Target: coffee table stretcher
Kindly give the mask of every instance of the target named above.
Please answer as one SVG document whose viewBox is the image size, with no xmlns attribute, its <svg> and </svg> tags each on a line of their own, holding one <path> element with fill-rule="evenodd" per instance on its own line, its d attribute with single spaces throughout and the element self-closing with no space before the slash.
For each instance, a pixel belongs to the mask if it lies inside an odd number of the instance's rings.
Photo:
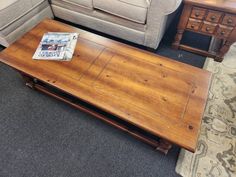
<svg viewBox="0 0 236 177">
<path fill-rule="evenodd" d="M 53 97 L 70 105 L 97 118 L 125 132 L 142 141 L 150 145 L 156 149 L 156 150 L 161 152 L 165 154 L 167 154 L 170 149 L 172 148 L 172 144 L 168 141 L 164 139 L 160 138 L 153 139 L 144 135 L 141 133 L 137 131 L 131 129 L 125 125 L 123 125 L 120 123 L 94 111 L 91 109 L 87 108 L 84 106 L 77 103 L 72 102 L 71 100 L 52 92 L 52 91 L 42 85 L 38 84 L 38 80 L 24 73 L 19 71 L 24 81 L 26 86 L 30 88 L 41 92 L 45 94 Z"/>
</svg>

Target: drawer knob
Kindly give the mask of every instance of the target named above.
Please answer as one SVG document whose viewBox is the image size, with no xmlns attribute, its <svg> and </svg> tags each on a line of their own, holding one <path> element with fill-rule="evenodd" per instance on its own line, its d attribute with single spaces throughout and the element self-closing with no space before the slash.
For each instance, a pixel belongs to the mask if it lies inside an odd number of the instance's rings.
<svg viewBox="0 0 236 177">
<path fill-rule="evenodd" d="M 211 15 L 211 19 L 213 22 L 216 18 L 217 17 L 213 15 L 212 17 Z"/>
<path fill-rule="evenodd" d="M 197 11 L 195 14 L 196 17 L 199 17 L 200 15 L 199 11 L 198 13 Z"/>
<path fill-rule="evenodd" d="M 207 32 L 210 31 L 210 27 L 207 27 L 206 30 Z"/>
<path fill-rule="evenodd" d="M 227 22 L 229 24 L 230 24 L 234 21 L 232 19 L 228 19 Z"/>
</svg>

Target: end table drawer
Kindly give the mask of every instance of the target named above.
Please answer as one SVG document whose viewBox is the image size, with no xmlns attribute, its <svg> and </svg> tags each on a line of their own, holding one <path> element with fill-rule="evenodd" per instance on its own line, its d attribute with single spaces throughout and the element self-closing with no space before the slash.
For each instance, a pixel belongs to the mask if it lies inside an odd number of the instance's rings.
<svg viewBox="0 0 236 177">
<path fill-rule="evenodd" d="M 221 38 L 227 38 L 231 33 L 233 29 L 232 27 L 221 26 L 221 24 L 217 30 L 217 36 Z"/>
<path fill-rule="evenodd" d="M 223 21 L 222 24 L 230 26 L 236 26 L 236 15 L 226 14 L 224 18 L 223 17 Z"/>
<path fill-rule="evenodd" d="M 206 9 L 195 7 L 193 7 L 191 14 L 191 18 L 200 19 L 202 20 L 205 16 L 206 12 Z"/>
<path fill-rule="evenodd" d="M 192 30 L 197 31 L 200 29 L 201 21 L 200 20 L 190 19 L 189 20 L 187 26 L 187 28 Z"/>
<path fill-rule="evenodd" d="M 214 11 L 210 10 L 207 15 L 206 20 L 207 21 L 217 23 L 219 22 L 221 17 L 223 14 L 223 13 L 216 11 Z"/>
<path fill-rule="evenodd" d="M 215 24 L 204 22 L 204 24 L 202 26 L 201 31 L 207 34 L 213 34 L 215 32 L 217 24 Z"/>
</svg>

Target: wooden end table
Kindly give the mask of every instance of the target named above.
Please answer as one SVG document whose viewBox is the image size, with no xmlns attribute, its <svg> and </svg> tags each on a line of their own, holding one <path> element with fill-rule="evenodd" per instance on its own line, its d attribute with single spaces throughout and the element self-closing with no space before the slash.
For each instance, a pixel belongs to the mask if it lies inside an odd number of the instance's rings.
<svg viewBox="0 0 236 177">
<path fill-rule="evenodd" d="M 236 0 L 184 0 L 184 8 L 179 22 L 178 29 L 175 39 L 173 43 L 173 48 L 177 49 L 181 49 L 196 53 L 202 55 L 214 58 L 217 61 L 221 62 L 224 56 L 228 51 L 230 47 L 236 40 Z M 213 37 L 208 51 L 198 49 L 185 45 L 181 44 L 181 41 L 184 31 L 189 31 L 206 35 Z"/>
<path fill-rule="evenodd" d="M 44 20 L 21 38 L 0 53 L 0 61 L 14 68 L 20 72 L 25 80 L 27 86 L 52 96 L 94 116 L 116 127 L 153 146 L 158 150 L 167 153 L 173 143 L 190 151 L 194 152 L 197 146 L 198 138 L 202 117 L 206 104 L 211 77 L 211 73 L 207 71 L 141 50 L 67 25 L 53 20 Z M 76 32 L 80 34 L 72 61 L 68 62 L 56 61 L 43 61 L 33 60 L 32 57 L 42 37 L 47 32 Z"/>
</svg>

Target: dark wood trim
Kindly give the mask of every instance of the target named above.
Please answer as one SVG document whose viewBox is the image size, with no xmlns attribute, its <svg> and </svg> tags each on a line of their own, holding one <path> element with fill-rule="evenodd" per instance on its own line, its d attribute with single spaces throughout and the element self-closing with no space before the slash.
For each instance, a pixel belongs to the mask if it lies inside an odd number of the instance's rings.
<svg viewBox="0 0 236 177">
<path fill-rule="evenodd" d="M 210 52 L 195 48 L 185 45 L 181 44 L 179 47 L 180 49 L 189 51 L 200 55 L 207 56 L 212 57 L 210 58 L 215 58 L 215 54 L 214 54 Z"/>
</svg>

